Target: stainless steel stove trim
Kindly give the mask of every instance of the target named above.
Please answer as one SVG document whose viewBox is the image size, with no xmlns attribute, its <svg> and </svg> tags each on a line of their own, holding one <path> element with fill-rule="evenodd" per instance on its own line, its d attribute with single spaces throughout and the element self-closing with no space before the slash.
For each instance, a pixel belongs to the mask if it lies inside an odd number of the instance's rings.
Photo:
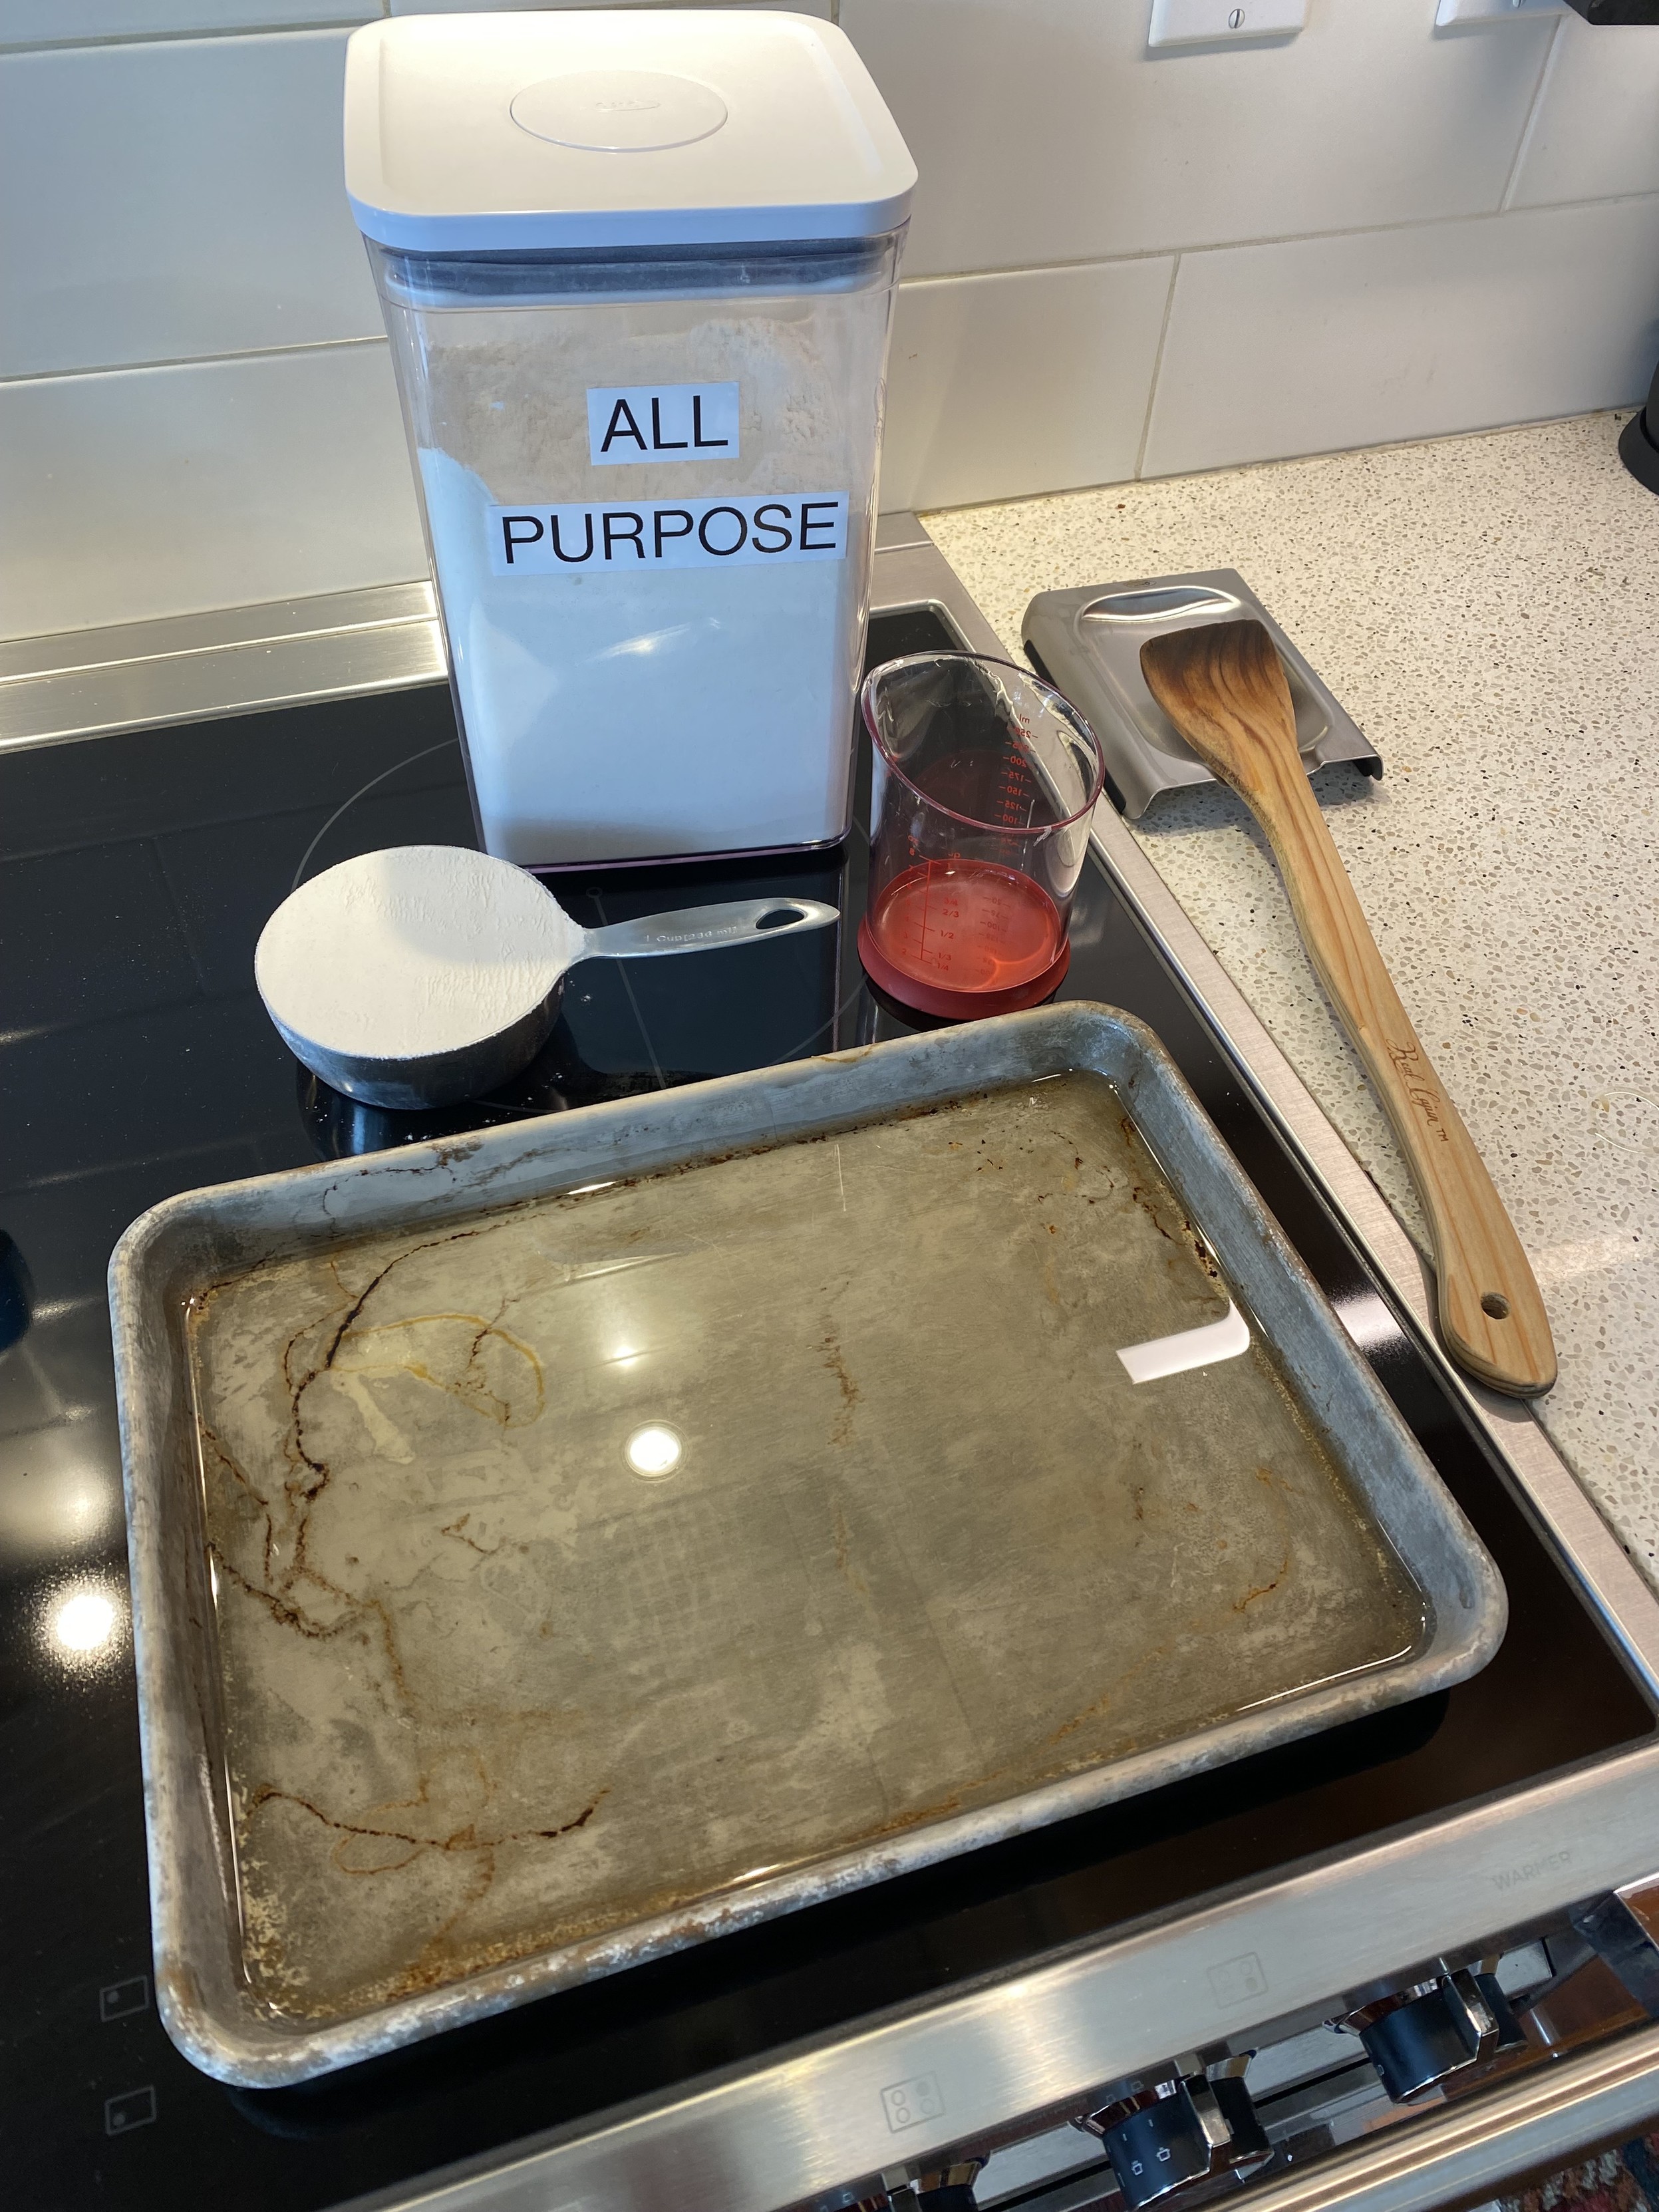
<svg viewBox="0 0 1659 2212">
<path fill-rule="evenodd" d="M 0 752 L 112 733 L 131 728 L 199 720 L 446 680 L 447 666 L 431 585 L 420 581 L 0 644 Z"/>
<path fill-rule="evenodd" d="M 1334 1959 L 1352 1987 L 1561 1903 L 1577 1891 L 1608 1887 L 1613 1868 L 1652 1859 L 1659 1800 L 1659 1749 L 1650 1749 L 1208 1905 L 940 2003 L 782 2057 L 755 2072 L 718 2079 L 669 2102 L 612 2115 L 599 2128 L 555 2136 L 492 2168 L 432 2178 L 416 2188 L 355 2200 L 350 2212 L 768 2212 L 803 2201 L 848 2202 L 865 2179 L 1006 2128 L 1012 2117 L 1082 2110 L 1093 2089 L 1183 2048 L 1243 2033 L 1261 2013 L 1304 2025 L 1329 2002 Z M 1440 2113 L 1354 2155 L 1357 2183 L 1378 2188 L 1377 2211 L 1443 2201 L 1465 2183 L 1425 2177 L 1444 2155 L 1494 2181 L 1659 2109 L 1659 2030 L 1650 2030 Z M 1335 2158 L 1300 2176 L 1249 2192 L 1265 2212 L 1291 2212 L 1351 2195 Z M 937 2118 L 894 2130 L 887 2092 L 930 2081 Z M 1267 1993 L 1235 2005 L 1225 1999 L 1247 1978 Z"/>
<path fill-rule="evenodd" d="M 423 578 L 340 592 L 0 642 L 0 752 L 69 741 L 138 727 L 213 718 L 447 680 L 447 656 L 432 585 Z M 878 518 L 877 551 L 932 545 L 913 514 L 896 513 Z"/>
<path fill-rule="evenodd" d="M 1450 2203 L 1473 2201 L 1595 2145 L 1626 2138 L 1650 2125 L 1659 2101 L 1659 2027 L 1632 2033 L 1607 2047 L 1561 2062 L 1543 2074 L 1525 2075 L 1392 2130 L 1249 2194 L 1254 2212 L 1315 2212 L 1340 2200 L 1345 2212 L 1431 2212 Z"/>
</svg>

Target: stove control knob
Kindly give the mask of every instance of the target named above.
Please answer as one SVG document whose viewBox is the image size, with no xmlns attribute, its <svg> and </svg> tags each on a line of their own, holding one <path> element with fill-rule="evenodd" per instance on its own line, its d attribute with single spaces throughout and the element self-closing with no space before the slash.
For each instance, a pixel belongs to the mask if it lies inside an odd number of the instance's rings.
<svg viewBox="0 0 1659 2212">
<path fill-rule="evenodd" d="M 1273 2154 L 1244 2082 L 1236 2073 L 1212 2080 L 1200 2071 L 1162 2080 L 1089 2116 L 1082 2124 L 1101 2137 L 1129 2212 L 1162 2200 L 1186 2185 L 1231 2172 L 1243 2173 L 1265 2164 Z"/>
<path fill-rule="evenodd" d="M 1659 2019 L 1659 1876 L 1648 1875 L 1573 1911 L 1569 1916 L 1574 1927 L 1602 1957 L 1650 2017 Z"/>
<path fill-rule="evenodd" d="M 1405 2104 L 1426 2095 L 1452 2077 L 1479 2066 L 1499 2051 L 1523 2045 L 1527 2039 L 1492 1972 L 1478 1969 L 1462 1969 L 1416 1984 L 1354 2012 L 1335 2024 L 1358 2035 L 1390 2100 Z"/>
<path fill-rule="evenodd" d="M 985 2161 L 972 2158 L 913 2175 L 908 2191 L 896 2200 L 896 2206 L 902 2207 L 904 2212 L 976 2212 L 973 2184 Z"/>
</svg>

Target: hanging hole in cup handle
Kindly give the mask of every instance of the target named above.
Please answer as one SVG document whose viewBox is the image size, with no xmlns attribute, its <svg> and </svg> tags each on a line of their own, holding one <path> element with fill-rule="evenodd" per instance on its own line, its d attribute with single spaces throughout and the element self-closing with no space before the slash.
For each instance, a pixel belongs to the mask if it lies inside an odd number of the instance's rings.
<svg viewBox="0 0 1659 2212">
<path fill-rule="evenodd" d="M 787 927 L 807 919 L 806 910 L 796 905 L 781 905 L 757 917 L 754 926 L 757 932 L 767 932 Z"/>
<path fill-rule="evenodd" d="M 1510 1317 L 1510 1309 L 1509 1300 L 1498 1291 L 1489 1291 L 1482 1295 L 1480 1301 L 1481 1310 L 1490 1318 L 1501 1321 Z"/>
</svg>

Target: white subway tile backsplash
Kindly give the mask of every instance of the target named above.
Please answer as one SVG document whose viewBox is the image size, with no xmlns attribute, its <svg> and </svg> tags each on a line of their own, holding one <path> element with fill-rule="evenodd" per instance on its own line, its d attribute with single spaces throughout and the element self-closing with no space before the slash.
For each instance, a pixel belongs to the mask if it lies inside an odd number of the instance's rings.
<svg viewBox="0 0 1659 2212">
<path fill-rule="evenodd" d="M 68 43 L 343 22 L 354 23 L 380 15 L 379 0 L 0 0 L 0 46 Z"/>
<path fill-rule="evenodd" d="M 1612 408 L 1644 395 L 1659 347 L 1659 196 L 1382 232 L 1234 248 L 1183 256 L 1177 273 L 1142 473 L 1156 476 Z"/>
<path fill-rule="evenodd" d="M 427 568 L 407 452 L 386 348 L 383 342 L 231 361 L 0 384 L 0 635 L 28 635 L 424 577 Z"/>
<path fill-rule="evenodd" d="M 1169 293 L 1173 261 L 1161 256 L 1108 264 L 907 283 L 899 289 L 890 356 L 881 497 L 883 508 L 952 506 L 1133 477 Z"/>
<path fill-rule="evenodd" d="M 842 0 L 840 19 L 893 108 L 922 173 L 906 269 L 913 276 L 1100 259 L 1152 250 L 1364 227 L 1495 210 L 1501 199 L 1555 27 L 1548 18 L 1477 36 L 1435 35 L 1431 0 L 1314 0 L 1305 30 L 1287 43 L 1147 52 L 1148 0 Z"/>
<path fill-rule="evenodd" d="M 570 8 L 628 6 L 686 6 L 757 7 L 779 9 L 832 20 L 832 0 L 389 0 L 388 12 L 394 15 L 436 13 L 464 13 Z"/>
<path fill-rule="evenodd" d="M 1574 14 L 1563 19 L 1536 116 L 1516 175 L 1511 202 L 1523 205 L 1659 191 L 1659 32 L 1647 26 L 1591 26 Z"/>
<path fill-rule="evenodd" d="M 922 172 L 895 323 L 882 497 L 887 507 L 964 503 L 1608 406 L 1641 396 L 1659 350 L 1659 33 L 1549 16 L 1437 35 L 1433 0 L 1312 0 L 1294 40 L 1153 52 L 1147 45 L 1150 0 L 840 0 L 839 15 L 897 113 Z M 637 0 L 0 0 L 0 635 L 419 576 L 426 566 L 378 307 L 341 177 L 340 97 L 346 26 L 377 15 L 494 6 L 637 4 Z M 794 0 L 828 17 L 835 0 Z"/>
<path fill-rule="evenodd" d="M 1566 0 L 1437 0 L 1435 15 L 1436 27 L 1448 30 L 1516 21 L 1517 10 L 1559 17 L 1566 12 Z"/>
<path fill-rule="evenodd" d="M 11 376 L 203 356 L 375 334 L 383 328 L 364 252 L 344 193 L 341 144 L 341 88 L 347 32 L 318 32 L 23 52 L 0 58 L 0 249 L 7 311 L 0 319 L 0 375 Z"/>
</svg>

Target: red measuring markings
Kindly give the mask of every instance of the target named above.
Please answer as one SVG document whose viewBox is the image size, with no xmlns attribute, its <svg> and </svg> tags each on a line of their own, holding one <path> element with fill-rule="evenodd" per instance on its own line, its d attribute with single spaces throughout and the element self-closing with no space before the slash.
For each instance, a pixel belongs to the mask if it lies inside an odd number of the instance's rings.
<svg viewBox="0 0 1659 2212">
<path fill-rule="evenodd" d="M 1046 971 L 1058 957 L 1065 939 L 1062 918 L 1042 886 L 1018 871 L 981 861 L 955 859 L 923 863 L 903 872 L 884 889 L 870 917 L 870 929 L 879 951 L 894 967 L 919 980 L 965 991 L 987 992 L 1012 989 Z"/>
<path fill-rule="evenodd" d="M 984 817 L 988 823 L 1000 829 L 1030 830 L 1036 816 L 1039 794 L 1036 782 L 1023 751 L 1009 750 L 1002 758 L 998 768 L 994 799 Z M 1029 744 L 1030 732 L 1021 724 L 1017 726 Z"/>
</svg>

